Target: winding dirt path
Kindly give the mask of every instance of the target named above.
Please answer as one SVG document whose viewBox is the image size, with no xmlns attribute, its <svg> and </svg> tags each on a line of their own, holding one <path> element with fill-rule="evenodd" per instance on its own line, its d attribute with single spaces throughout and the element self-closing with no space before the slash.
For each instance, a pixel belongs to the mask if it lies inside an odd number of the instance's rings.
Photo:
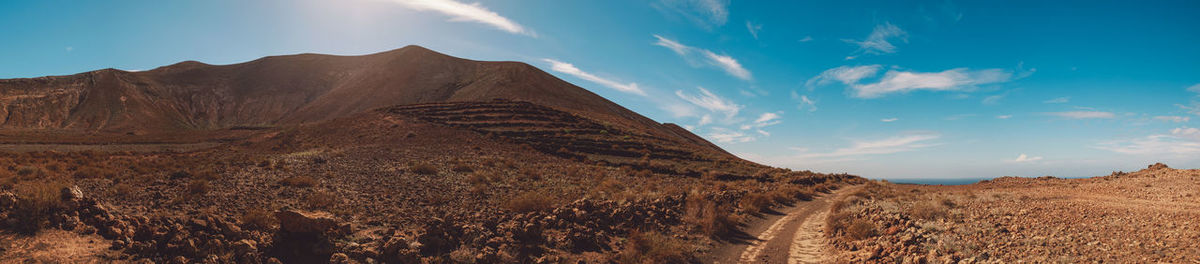
<svg viewBox="0 0 1200 264">
<path fill-rule="evenodd" d="M 743 229 L 750 237 L 743 240 L 730 242 L 718 247 L 713 253 L 711 263 L 823 263 L 823 249 L 825 244 L 823 231 L 825 218 L 831 201 L 860 187 L 850 186 L 825 195 L 819 196 L 813 200 L 798 202 L 792 206 L 780 209 L 776 212 L 767 214 L 763 217 L 750 222 Z"/>
</svg>

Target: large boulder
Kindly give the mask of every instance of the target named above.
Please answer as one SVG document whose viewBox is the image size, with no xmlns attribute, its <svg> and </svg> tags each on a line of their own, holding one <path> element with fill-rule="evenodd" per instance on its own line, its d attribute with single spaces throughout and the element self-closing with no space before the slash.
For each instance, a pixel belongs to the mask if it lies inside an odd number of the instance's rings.
<svg viewBox="0 0 1200 264">
<path fill-rule="evenodd" d="M 275 216 L 279 220 L 281 232 L 311 234 L 321 234 L 336 230 L 338 226 L 337 222 L 332 215 L 326 212 L 312 211 L 287 210 L 276 212 Z"/>
</svg>

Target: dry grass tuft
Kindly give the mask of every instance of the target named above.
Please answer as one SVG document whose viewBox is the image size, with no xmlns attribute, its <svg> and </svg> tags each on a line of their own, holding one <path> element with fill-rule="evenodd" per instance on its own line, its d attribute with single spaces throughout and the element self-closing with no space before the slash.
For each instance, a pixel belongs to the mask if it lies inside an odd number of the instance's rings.
<svg viewBox="0 0 1200 264">
<path fill-rule="evenodd" d="M 280 180 L 280 184 L 286 186 L 301 187 L 305 188 L 315 186 L 319 183 L 315 178 L 309 176 L 301 175 L 293 175 Z"/>
<path fill-rule="evenodd" d="M 504 207 L 514 212 L 520 213 L 524 213 L 536 211 L 548 210 L 554 207 L 554 202 L 552 198 L 545 194 L 535 191 L 531 191 L 518 195 L 505 203 Z"/>
<path fill-rule="evenodd" d="M 20 186 L 16 189 L 17 201 L 12 211 L 9 213 L 11 218 L 17 220 L 13 226 L 16 231 L 29 234 L 34 234 L 49 224 L 49 219 L 57 210 L 62 210 L 65 206 L 61 198 L 61 194 L 65 184 L 57 182 L 29 182 Z"/>
<path fill-rule="evenodd" d="M 877 235 L 877 229 L 874 223 L 867 220 L 861 219 L 855 219 L 846 227 L 845 231 L 847 236 L 855 240 L 859 240 L 871 237 Z"/>
<path fill-rule="evenodd" d="M 691 263 L 697 261 L 683 245 L 680 241 L 656 232 L 633 232 L 626 241 L 625 245 L 617 257 L 616 262 L 621 263 Z"/>
<path fill-rule="evenodd" d="M 304 198 L 304 202 L 312 209 L 327 209 L 331 207 L 337 203 L 337 198 L 335 194 L 322 190 L 318 190 L 308 195 Z"/>
<path fill-rule="evenodd" d="M 730 236 L 737 233 L 740 221 L 736 216 L 732 214 L 732 210 L 727 206 L 720 206 L 715 202 L 696 196 L 690 196 L 686 204 L 684 221 L 692 225 L 704 234 L 712 238 L 721 238 Z"/>
<path fill-rule="evenodd" d="M 462 162 L 460 162 L 453 166 L 451 170 L 455 172 L 466 173 L 473 172 L 474 170 L 470 165 Z"/>
<path fill-rule="evenodd" d="M 409 170 L 414 173 L 426 175 L 433 175 L 438 173 L 437 168 L 429 164 L 425 163 L 418 163 L 409 165 Z"/>
<path fill-rule="evenodd" d="M 275 226 L 276 220 L 273 215 L 265 210 L 254 208 L 256 209 L 251 209 L 243 213 L 240 218 L 243 227 L 255 230 L 265 230 Z"/>
<path fill-rule="evenodd" d="M 773 204 L 773 199 L 769 196 L 764 194 L 758 193 L 751 193 L 746 195 L 740 200 L 739 205 L 742 207 L 744 211 L 751 213 L 757 213 L 764 212 L 770 209 Z"/>
<path fill-rule="evenodd" d="M 948 214 L 948 210 L 943 204 L 931 203 L 916 203 L 909 211 L 909 215 L 919 219 L 928 220 L 932 220 L 944 217 Z"/>
<path fill-rule="evenodd" d="M 189 182 L 186 188 L 187 193 L 191 195 L 203 195 L 209 192 L 210 188 L 208 180 L 197 179 Z"/>
</svg>

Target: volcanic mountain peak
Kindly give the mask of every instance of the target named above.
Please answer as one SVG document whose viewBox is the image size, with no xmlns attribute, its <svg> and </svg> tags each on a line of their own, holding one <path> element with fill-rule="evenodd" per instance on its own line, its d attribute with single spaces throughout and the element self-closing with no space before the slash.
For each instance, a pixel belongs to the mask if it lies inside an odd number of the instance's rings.
<svg viewBox="0 0 1200 264">
<path fill-rule="evenodd" d="M 72 75 L 27 79 L 0 80 L 0 128 L 21 129 L 63 129 L 83 131 L 125 132 L 210 130 L 241 126 L 274 126 L 324 121 L 386 106 L 444 102 L 483 102 L 499 99 L 530 102 L 581 115 L 640 134 L 669 138 L 714 149 L 720 149 L 692 134 L 653 121 L 580 87 L 570 84 L 526 63 L 475 61 L 453 57 L 411 44 L 400 49 L 360 56 L 339 56 L 307 53 L 303 54 L 265 57 L 244 63 L 225 65 L 212 65 L 196 61 L 186 61 L 142 72 L 131 72 L 109 69 Z"/>
</svg>

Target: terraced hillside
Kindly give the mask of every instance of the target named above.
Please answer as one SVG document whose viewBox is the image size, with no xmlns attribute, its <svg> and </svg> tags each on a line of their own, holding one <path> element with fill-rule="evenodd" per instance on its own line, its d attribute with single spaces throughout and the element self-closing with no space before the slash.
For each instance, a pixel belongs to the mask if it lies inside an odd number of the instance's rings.
<svg viewBox="0 0 1200 264">
<path fill-rule="evenodd" d="M 707 150 L 690 143 L 626 130 L 581 116 L 527 102 L 500 100 L 485 102 L 463 102 L 420 104 L 390 107 L 383 110 L 389 113 L 407 115 L 425 121 L 457 128 L 462 128 L 527 145 L 539 151 L 561 157 L 598 162 L 607 165 L 628 166 L 640 169 L 648 169 L 654 172 L 698 176 L 701 171 L 693 168 L 696 164 L 716 161 L 731 162 L 745 162 L 730 155 Z"/>
</svg>

